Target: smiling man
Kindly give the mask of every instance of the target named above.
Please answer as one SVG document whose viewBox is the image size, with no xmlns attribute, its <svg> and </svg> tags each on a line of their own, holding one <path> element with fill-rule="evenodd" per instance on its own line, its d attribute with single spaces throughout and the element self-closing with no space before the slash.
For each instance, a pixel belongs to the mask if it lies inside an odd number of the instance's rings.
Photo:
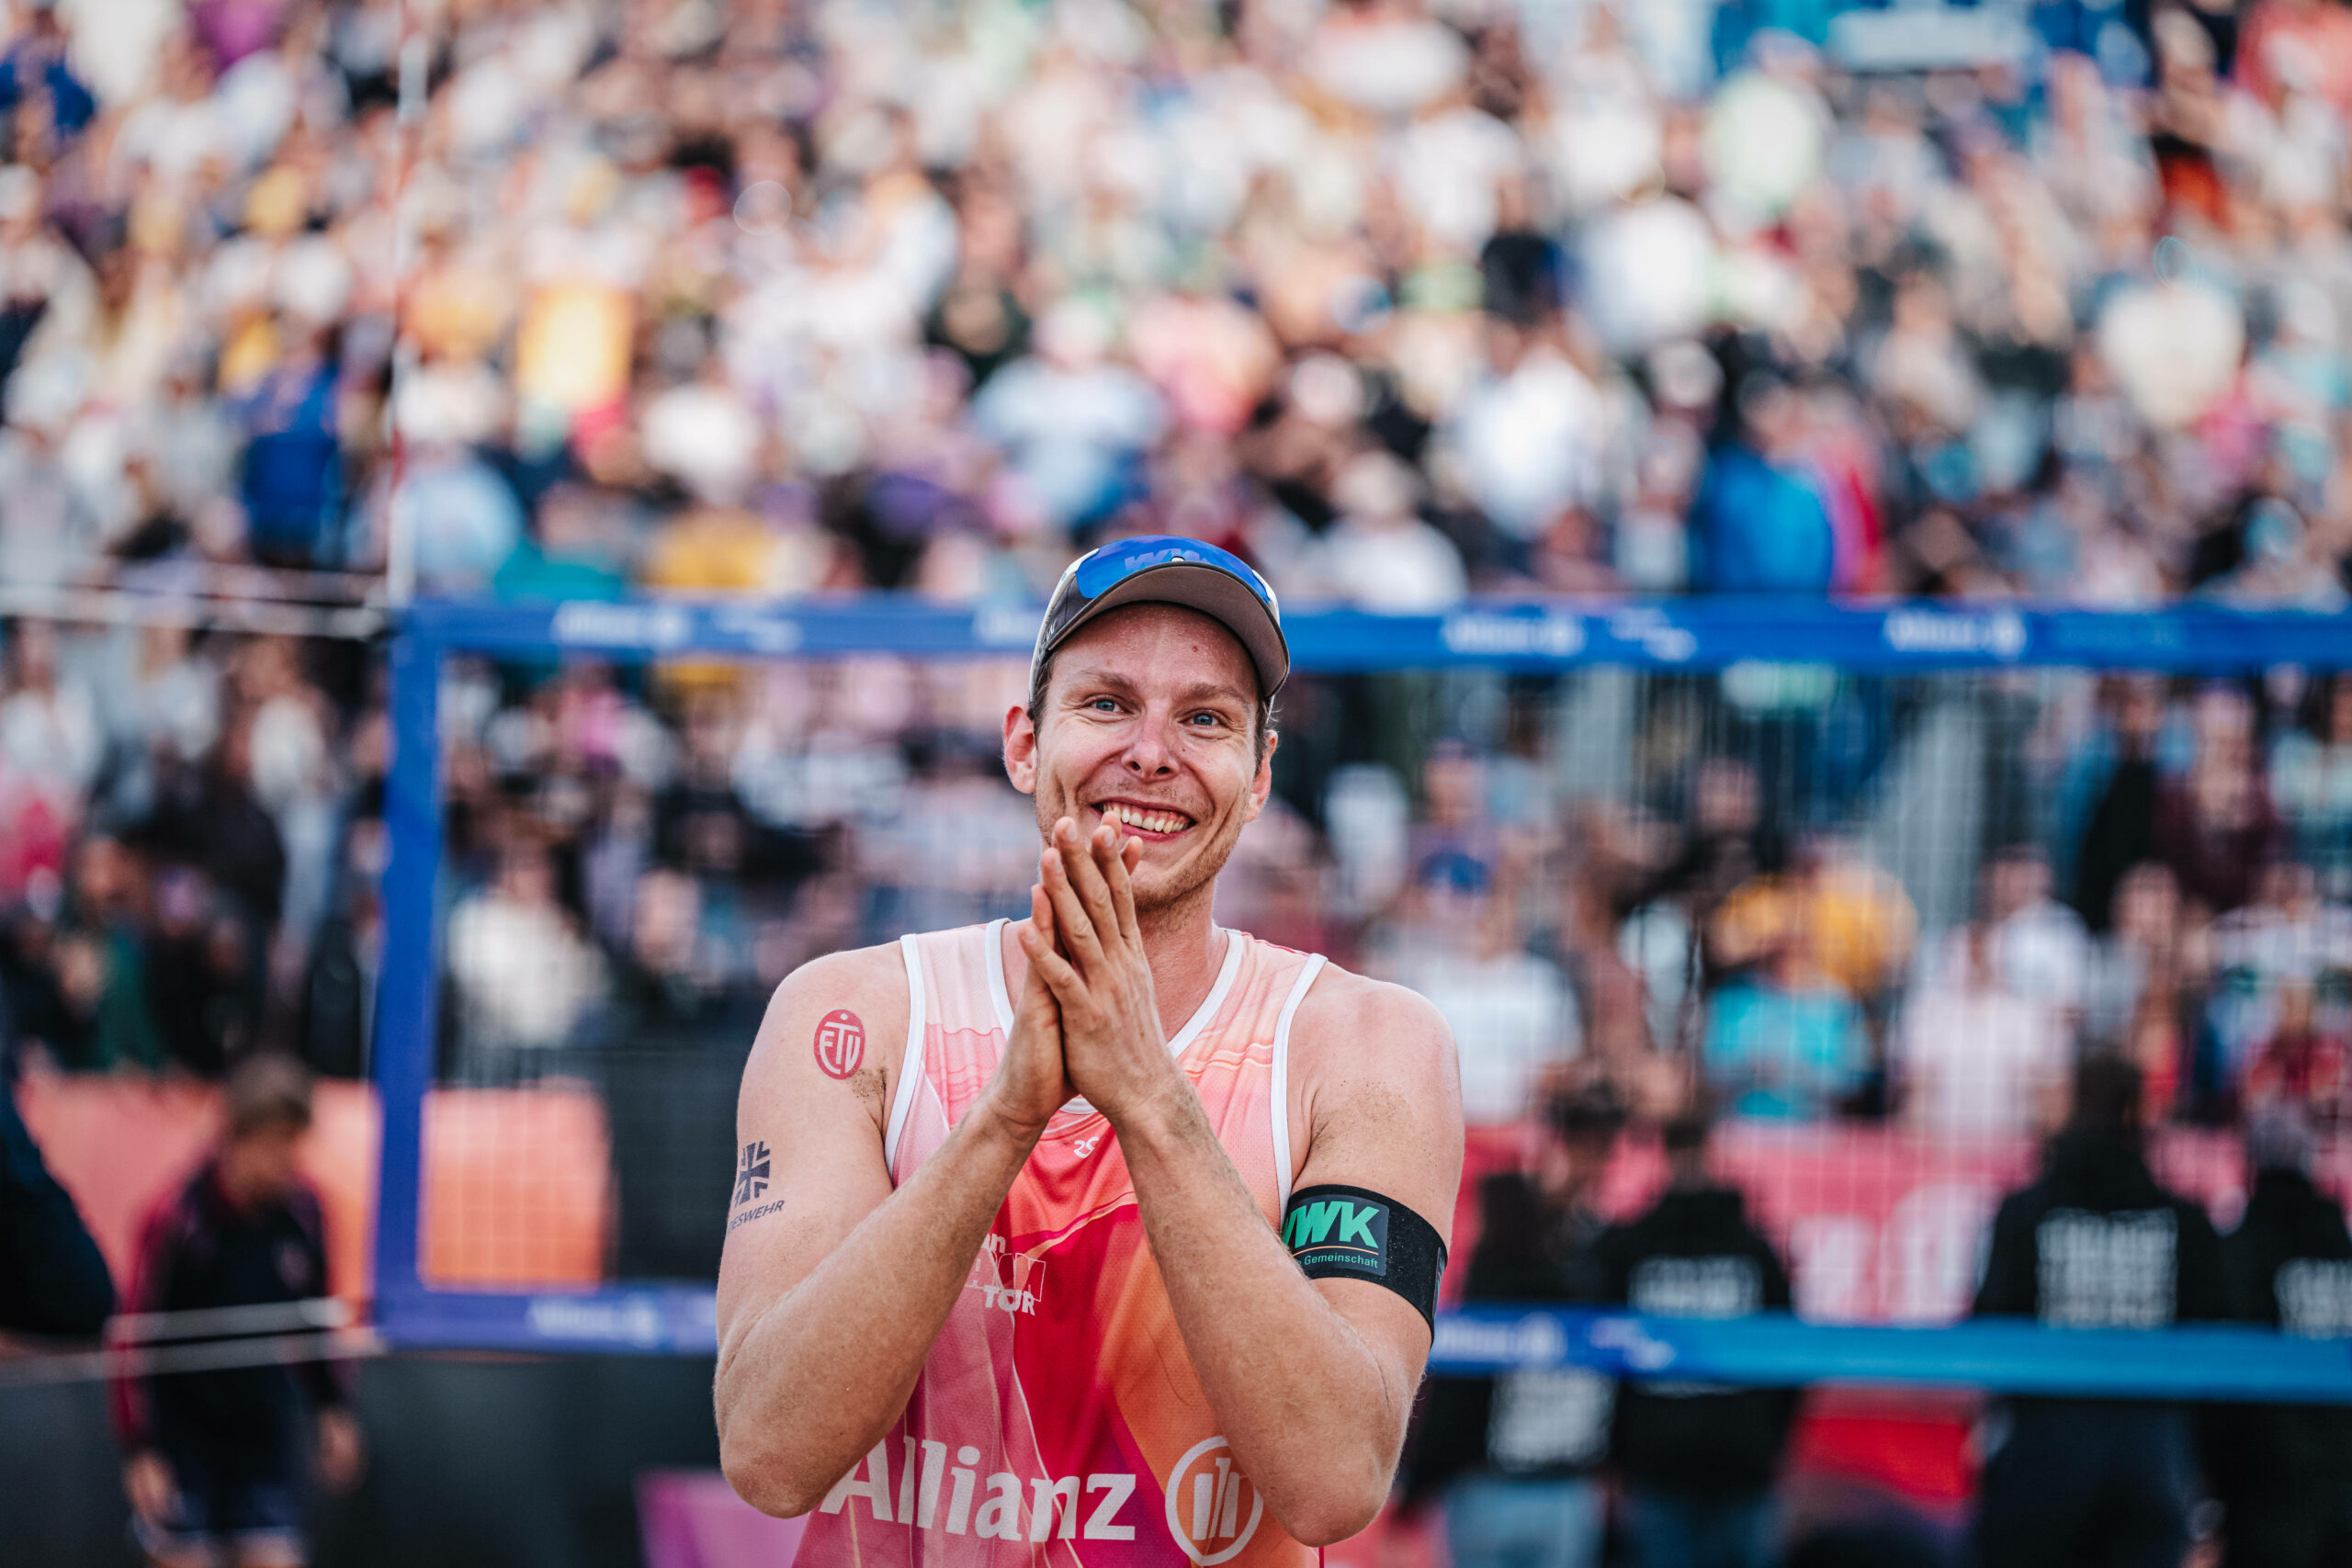
<svg viewBox="0 0 2352 1568">
<path fill-rule="evenodd" d="M 1386 1495 L 1424 1360 L 1464 1146 L 1453 1045 L 1434 1010 L 1412 994 L 1214 924 L 1215 879 L 1271 788 L 1272 700 L 1289 667 L 1274 595 L 1244 562 L 1196 541 L 1154 536 L 1104 546 L 1065 572 L 1037 638 L 1029 704 L 1005 715 L 1003 757 L 1014 785 L 1034 795 L 1044 845 L 1028 919 L 922 935 L 812 962 L 778 988 L 746 1070 L 738 1115 L 741 1151 L 719 1284 L 718 1421 L 726 1474 L 747 1501 L 779 1516 L 813 1511 L 799 1563 L 1301 1564 L 1369 1522 Z"/>
</svg>

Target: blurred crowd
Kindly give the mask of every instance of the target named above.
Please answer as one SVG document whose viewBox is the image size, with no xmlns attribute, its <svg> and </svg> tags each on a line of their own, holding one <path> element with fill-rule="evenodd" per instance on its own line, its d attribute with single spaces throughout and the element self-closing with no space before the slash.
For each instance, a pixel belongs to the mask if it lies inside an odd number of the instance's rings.
<svg viewBox="0 0 2352 1568">
<path fill-rule="evenodd" d="M 2251 682 L 2048 671 L 1998 678 L 1687 678 L 1594 671 L 1547 678 L 1487 672 L 1301 678 L 1284 696 L 1275 796 L 1221 882 L 1221 919 L 1421 990 L 1453 1023 L 1473 1124 L 1506 1126 L 1559 1089 L 1603 1082 L 1646 1115 L 1670 1114 L 1700 1086 L 1731 1116 L 1783 1122 L 1893 1121 L 1939 1135 L 2013 1140 L 2049 1132 L 2082 1055 L 2120 1053 L 2143 1070 L 2151 1119 L 2230 1126 L 2258 1107 L 2291 1102 L 2329 1134 L 2352 1116 L 2352 677 L 2281 671 Z M 993 733 L 1023 692 L 1017 664 L 870 658 L 819 661 L 512 664 L 458 660 L 444 676 L 443 1070 L 466 1077 L 534 1076 L 558 1055 L 616 1045 L 741 1054 L 776 981 L 816 953 L 1023 910 L 1036 841 L 1030 804 L 1004 784 Z M 388 731 L 379 669 L 359 645 L 153 627 L 73 631 L 20 619 L 0 648 L 0 992 L 9 1032 L 75 1068 L 176 1068 L 207 1077 L 266 1044 L 334 1074 L 361 1071 L 379 949 Z"/>
<path fill-rule="evenodd" d="M 1754 3 L 1542 6 L 1491 0 L 1021 5 L 784 6 L 483 8 L 441 16 L 411 192 L 418 245 L 397 406 L 421 580 L 442 590 L 538 594 L 614 586 L 781 592 L 868 585 L 962 597 L 1035 595 L 1074 548 L 1114 531 L 1188 532 L 1246 552 L 1292 597 L 1426 610 L 1476 590 L 2015 592 L 2120 606 L 2196 591 L 2267 604 L 2340 604 L 2352 502 L 2340 457 L 2352 253 L 2343 222 L 2342 14 L 2331 5 L 2040 6 L 2019 57 L 1934 72 L 1851 74 L 1821 48 L 1838 6 Z"/>
<path fill-rule="evenodd" d="M 363 645 L 213 634 L 160 626 L 74 630 L 25 619 L 6 625 L 0 672 L 0 1063 L 36 1048 L 68 1069 L 219 1076 L 240 1060 L 267 1052 L 299 1054 L 328 1074 L 360 1075 L 381 938 L 377 887 L 385 862 L 381 789 L 389 754 L 379 665 Z"/>
<path fill-rule="evenodd" d="M 1220 882 L 1220 919 L 1420 990 L 1453 1025 L 1473 1125 L 1512 1125 L 1550 1094 L 1602 1084 L 1645 1117 L 1668 1116 L 1700 1091 L 1732 1117 L 1788 1122 L 1892 1122 L 1944 1138 L 2027 1142 L 2055 1129 L 2078 1061 L 2114 1053 L 2140 1067 L 2150 1121 L 2233 1126 L 2257 1108 L 2290 1104 L 2331 1135 L 2352 1109 L 2352 679 L 2281 673 L 2250 684 L 2058 671 L 2029 682 L 1834 680 L 1811 705 L 1761 707 L 1736 680 L 1474 675 L 1302 678 L 1285 696 L 1275 796 Z M 445 1071 L 503 1078 L 554 1049 L 667 1043 L 741 1052 L 775 981 L 813 953 L 1024 910 L 1036 835 L 1030 803 L 1003 784 L 991 731 L 1020 694 L 1018 666 L 872 660 L 665 666 L 639 678 L 590 662 L 552 671 L 461 664 L 445 694 L 448 801 Z M 1970 746 L 1939 749 L 1956 719 L 1980 726 Z M 1624 692 L 1612 731 L 1595 703 Z"/>
<path fill-rule="evenodd" d="M 2345 452 L 2352 263 L 2343 203 L 2352 21 L 2314 0 L 2021 7 L 1932 69 L 1853 69 L 1839 5 L 1758 0 L 1544 6 L 1498 0 L 1100 0 L 874 6 L 843 0 L 432 6 L 277 0 L 13 0 L 1 49 L 0 571 L 11 583 L 179 581 L 233 565 L 393 573 L 403 589 L 527 597 L 903 587 L 953 598 L 1035 596 L 1077 547 L 1114 530 L 1192 533 L 1246 551 L 1288 595 L 1417 610 L 1478 590 L 2012 592 L 2114 606 L 2201 592 L 2245 603 L 2337 605 L 2352 525 Z"/>
</svg>

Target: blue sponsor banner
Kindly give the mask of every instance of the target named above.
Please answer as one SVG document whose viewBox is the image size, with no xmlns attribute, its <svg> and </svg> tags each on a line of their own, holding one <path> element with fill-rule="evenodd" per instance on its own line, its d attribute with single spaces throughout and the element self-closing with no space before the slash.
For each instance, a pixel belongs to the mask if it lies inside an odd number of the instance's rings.
<svg viewBox="0 0 2352 1568">
<path fill-rule="evenodd" d="M 2199 605 L 2132 615 L 2006 604 L 1977 607 L 1928 603 L 1863 606 L 1804 600 L 1686 599 L 1639 603 L 1479 602 L 1435 615 L 1389 616 L 1348 610 L 1295 611 L 1284 618 L 1297 668 L 1330 671 L 1476 665 L 1534 671 L 1599 664 L 1703 671 L 1747 661 L 1816 663 L 1860 671 L 1924 671 L 2048 666 L 2222 672 L 2285 666 L 2352 667 L 2352 616 L 2299 612 L 2254 612 Z M 830 602 L 584 602 L 527 606 L 428 602 L 405 614 L 403 635 L 435 648 L 538 657 L 570 651 L 639 658 L 690 653 L 820 657 L 872 652 L 946 658 L 1025 655 L 1042 612 L 1020 604 L 952 608 L 901 594 L 872 594 Z"/>
<path fill-rule="evenodd" d="M 1817 1382 L 1966 1386 L 2022 1394 L 2352 1404 L 2352 1339 L 2304 1338 L 2247 1326 L 2188 1325 L 2156 1331 L 2051 1328 L 2025 1319 L 1981 1319 L 1951 1325 L 1908 1327 L 1813 1324 L 1776 1312 L 1724 1320 L 1670 1319 L 1592 1309 L 1483 1309 L 1454 1312 L 1439 1319 L 1430 1365 L 1432 1374 L 1464 1374 L 1574 1365 L 1626 1376 L 1783 1387 Z"/>
<path fill-rule="evenodd" d="M 1981 1320 L 1949 1326 L 1914 1327 L 1809 1324 L 1778 1313 L 1719 1321 L 1657 1318 L 1591 1308 L 1465 1309 L 1439 1316 L 1428 1370 L 1434 1376 L 1580 1366 L 1615 1376 L 1775 1386 L 1831 1382 L 1972 1388 L 2016 1394 L 2305 1404 L 2352 1404 L 2352 1340 L 2298 1338 L 2258 1328 L 2205 1325 L 2154 1331 L 2062 1330 L 2017 1320 Z M 395 1347 L 707 1355 L 717 1351 L 714 1296 L 706 1287 L 618 1284 L 591 1292 L 486 1293 L 408 1289 L 378 1301 L 380 1331 Z"/>
</svg>

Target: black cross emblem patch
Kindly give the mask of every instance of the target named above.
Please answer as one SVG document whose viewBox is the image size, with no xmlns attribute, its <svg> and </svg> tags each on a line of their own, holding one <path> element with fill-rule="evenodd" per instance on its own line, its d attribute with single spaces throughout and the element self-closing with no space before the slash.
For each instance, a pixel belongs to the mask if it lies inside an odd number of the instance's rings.
<svg viewBox="0 0 2352 1568">
<path fill-rule="evenodd" d="M 733 1199 L 734 1204 L 739 1206 L 759 1197 L 768 1186 L 771 1167 L 769 1147 L 763 1141 L 742 1145 Z"/>
</svg>

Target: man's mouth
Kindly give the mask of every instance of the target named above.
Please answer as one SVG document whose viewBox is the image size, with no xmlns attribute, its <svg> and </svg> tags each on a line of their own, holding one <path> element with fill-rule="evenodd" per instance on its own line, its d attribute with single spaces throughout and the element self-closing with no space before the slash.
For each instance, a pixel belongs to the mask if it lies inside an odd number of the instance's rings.
<svg viewBox="0 0 2352 1568">
<path fill-rule="evenodd" d="M 1104 820 L 1118 824 L 1129 833 L 1148 840 L 1161 840 L 1173 838 L 1193 826 L 1193 819 L 1185 814 L 1168 808 L 1122 801 L 1108 801 L 1096 804 L 1095 808 Z"/>
</svg>

